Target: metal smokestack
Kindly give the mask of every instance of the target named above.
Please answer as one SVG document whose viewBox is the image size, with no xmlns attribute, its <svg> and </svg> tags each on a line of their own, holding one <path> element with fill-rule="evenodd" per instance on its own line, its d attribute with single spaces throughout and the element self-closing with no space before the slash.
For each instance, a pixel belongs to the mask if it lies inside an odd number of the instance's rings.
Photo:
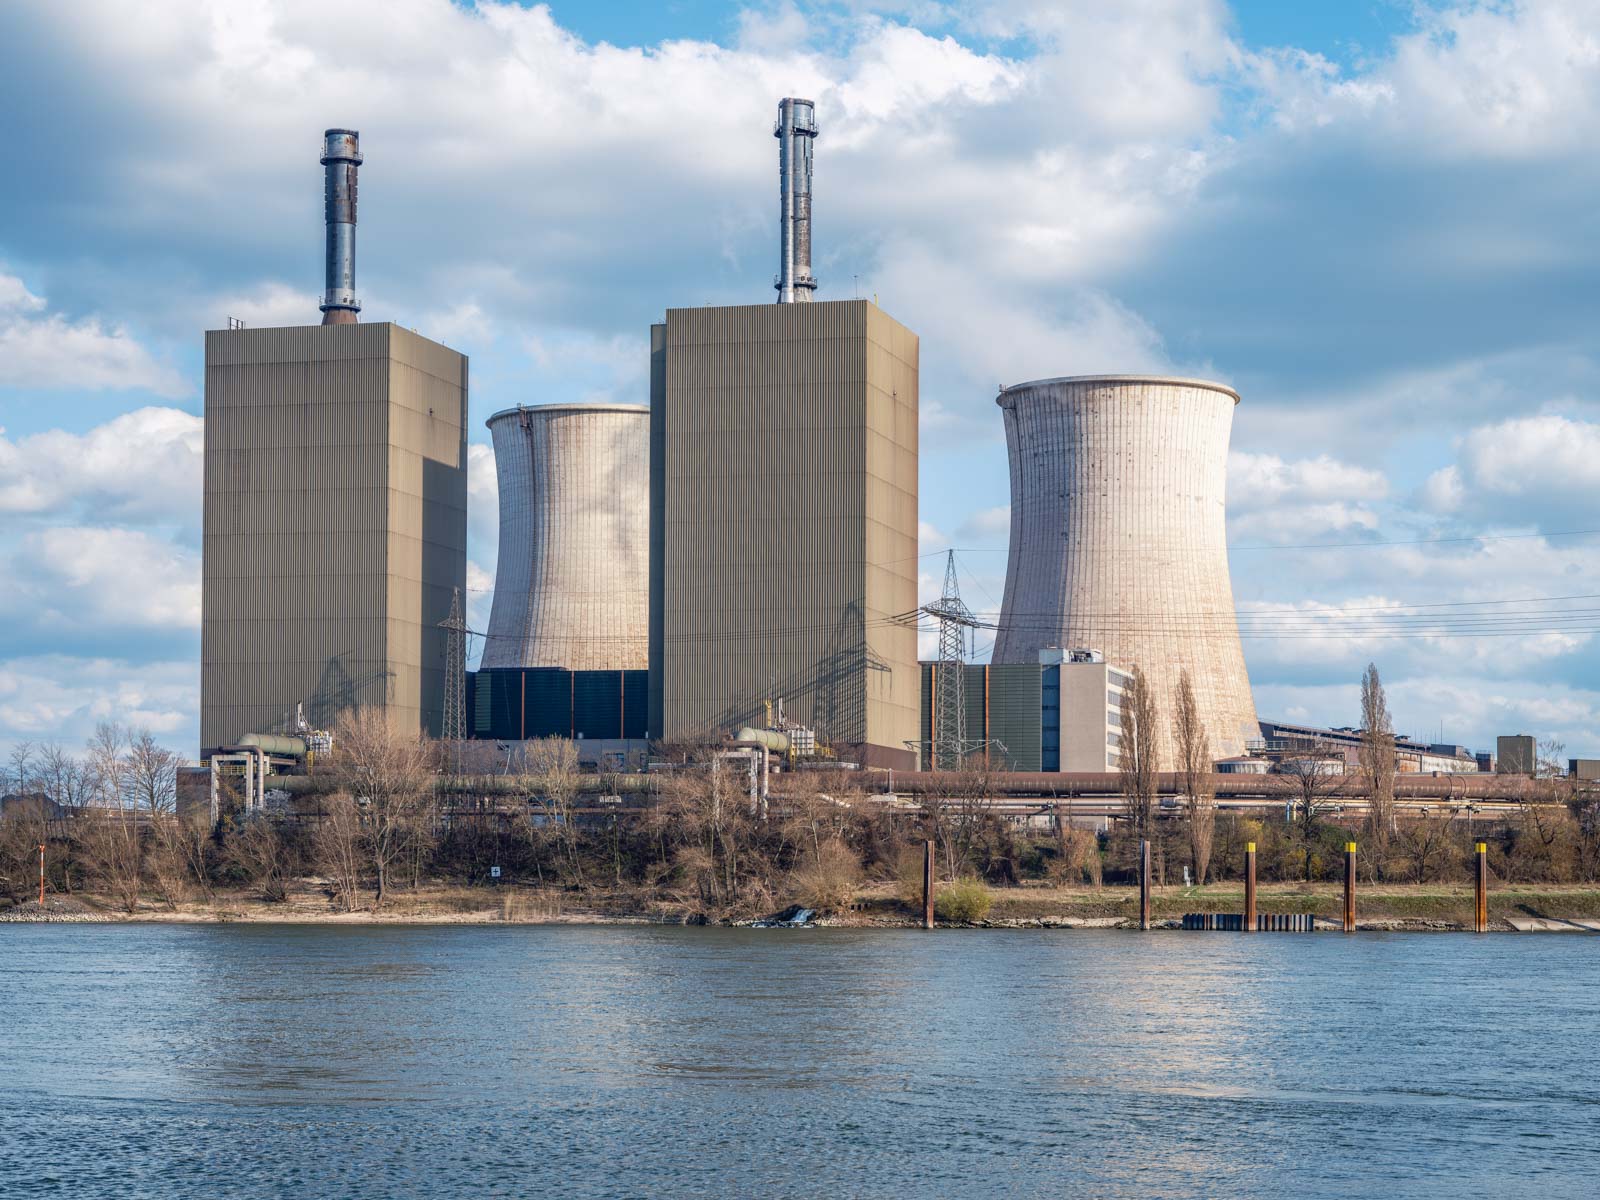
<svg viewBox="0 0 1600 1200">
<path fill-rule="evenodd" d="M 325 169 L 326 264 L 324 300 L 320 306 L 324 325 L 357 323 L 360 306 L 355 296 L 355 241 L 357 198 L 357 170 L 363 160 L 359 150 L 359 133 L 353 130 L 331 129 L 325 131 L 324 153 L 320 161 Z"/>
<path fill-rule="evenodd" d="M 817 284 L 811 272 L 811 222 L 813 141 L 817 135 L 813 100 L 786 98 L 780 101 L 778 122 L 774 132 L 780 143 L 781 244 L 781 271 L 776 285 L 779 303 L 811 302 Z"/>
</svg>

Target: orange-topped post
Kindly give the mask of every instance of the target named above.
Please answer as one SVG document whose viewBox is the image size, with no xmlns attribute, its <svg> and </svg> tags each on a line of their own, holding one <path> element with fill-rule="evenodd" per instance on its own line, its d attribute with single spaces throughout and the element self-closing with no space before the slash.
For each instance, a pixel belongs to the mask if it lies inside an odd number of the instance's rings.
<svg viewBox="0 0 1600 1200">
<path fill-rule="evenodd" d="M 1488 930 L 1488 916 L 1487 893 L 1488 873 L 1486 855 L 1486 842 L 1478 841 L 1475 846 L 1476 867 L 1475 872 L 1475 931 L 1481 933 Z"/>
</svg>

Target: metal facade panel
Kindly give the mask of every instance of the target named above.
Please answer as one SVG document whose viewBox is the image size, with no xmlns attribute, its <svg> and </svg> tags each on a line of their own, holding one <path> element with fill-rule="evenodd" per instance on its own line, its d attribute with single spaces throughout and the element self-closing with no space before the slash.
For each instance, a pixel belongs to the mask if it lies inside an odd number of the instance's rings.
<svg viewBox="0 0 1600 1200">
<path fill-rule="evenodd" d="M 245 733 L 285 728 L 301 701 L 313 723 L 331 723 L 340 710 L 358 704 L 386 704 L 400 724 L 438 730 L 443 690 L 443 638 L 433 626 L 448 612 L 451 588 L 465 585 L 465 358 L 389 324 L 210 331 L 206 336 L 202 677 L 202 746 L 229 744 Z M 427 371 L 396 361 L 425 359 Z"/>
<path fill-rule="evenodd" d="M 556 666 L 574 670 L 644 669 L 648 660 L 649 530 L 649 409 L 608 403 L 511 409 L 490 418 L 499 484 L 499 551 L 495 591 L 483 661 L 485 667 Z"/>
<path fill-rule="evenodd" d="M 826 303 L 670 310 L 662 333 L 653 338 L 652 435 L 658 483 L 653 489 L 652 586 L 657 595 L 651 655 L 660 689 L 661 733 L 670 740 L 700 740 L 761 717 L 763 700 L 783 696 L 789 714 L 841 746 L 865 746 L 905 763 L 917 729 L 915 632 L 887 619 L 915 608 L 917 340 L 864 300 Z"/>
<path fill-rule="evenodd" d="M 992 661 L 1001 664 L 1036 664 L 1041 648 L 1094 648 L 1120 667 L 1140 666 L 1153 687 L 1158 708 L 1169 716 L 1180 673 L 1187 669 L 1216 756 L 1240 754 L 1258 727 L 1235 618 L 1225 542 L 1226 458 L 1236 393 L 1198 381 L 1150 378 L 1086 377 L 1025 384 L 1003 390 L 997 402 L 1003 410 L 1010 458 L 1012 509 L 1007 581 Z M 1169 722 L 1164 719 L 1156 737 L 1163 769 L 1174 763 Z M 1063 734 L 1063 770 L 1079 770 Z"/>
<path fill-rule="evenodd" d="M 996 763 L 1005 762 L 1009 770 L 1035 772 L 1041 769 L 1041 668 L 1037 665 L 991 665 L 988 669 L 989 704 L 989 727 L 987 736 L 1002 742 L 1006 749 L 1003 758 L 991 759 Z"/>
</svg>

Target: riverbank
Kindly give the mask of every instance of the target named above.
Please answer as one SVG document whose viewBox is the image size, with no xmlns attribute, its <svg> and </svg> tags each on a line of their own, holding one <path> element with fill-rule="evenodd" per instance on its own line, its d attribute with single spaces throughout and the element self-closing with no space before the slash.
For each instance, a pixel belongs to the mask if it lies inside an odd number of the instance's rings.
<svg viewBox="0 0 1600 1200">
<path fill-rule="evenodd" d="M 132 914 L 99 895 L 47 896 L 43 909 L 34 901 L 0 911 L 0 922 L 92 923 L 110 922 L 306 924 L 700 924 L 706 919 L 683 905 L 634 893 L 578 892 L 519 887 L 454 887 L 437 884 L 397 893 L 376 910 L 336 911 L 319 881 L 299 880 L 281 902 L 266 902 L 249 892 L 225 892 L 174 904 L 143 899 Z M 1132 928 L 1137 926 L 1138 894 L 1134 887 L 1075 888 L 1029 886 L 991 889 L 992 903 L 983 928 Z M 1365 885 L 1358 890 L 1358 928 L 1374 930 L 1446 931 L 1471 929 L 1473 897 L 1470 885 Z M 1490 892 L 1490 927 L 1502 931 L 1600 919 L 1600 886 L 1506 884 Z M 1263 884 L 1258 890 L 1258 910 L 1264 914 L 1310 914 L 1321 928 L 1338 928 L 1343 906 L 1340 884 Z M 1158 925 L 1176 924 L 1185 913 L 1243 911 L 1243 885 L 1225 882 L 1201 888 L 1157 888 L 1152 899 L 1152 917 Z M 853 927 L 906 927 L 916 925 L 916 914 L 899 901 L 891 884 L 861 888 L 849 910 L 820 918 L 819 924 Z"/>
</svg>

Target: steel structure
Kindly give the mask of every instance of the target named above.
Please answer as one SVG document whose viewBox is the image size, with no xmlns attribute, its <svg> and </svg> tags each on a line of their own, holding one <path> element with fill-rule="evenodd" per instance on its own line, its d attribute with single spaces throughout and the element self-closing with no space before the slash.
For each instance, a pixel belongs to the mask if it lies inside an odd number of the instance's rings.
<svg viewBox="0 0 1600 1200">
<path fill-rule="evenodd" d="M 357 211 L 357 172 L 363 160 L 359 150 L 358 131 L 343 129 L 325 130 L 323 154 L 320 160 L 325 170 L 325 220 L 326 234 L 325 289 L 321 306 L 324 325 L 357 324 L 360 305 L 355 296 L 355 246 Z"/>
<path fill-rule="evenodd" d="M 965 646 L 967 630 L 979 627 L 979 621 L 960 598 L 954 551 L 949 550 L 943 591 L 938 601 L 921 607 L 924 613 L 936 619 L 939 626 L 939 653 L 934 676 L 934 734 L 931 747 L 934 769 L 939 770 L 958 770 L 970 751 L 986 743 L 969 744 L 966 731 L 965 672 Z"/>
<path fill-rule="evenodd" d="M 1226 456 L 1237 393 L 1223 385 L 1195 380 L 1136 376 L 1090 376 L 1050 379 L 1004 388 L 996 401 L 1004 415 L 1010 463 L 1011 523 L 1007 578 L 992 662 L 999 664 L 1037 662 L 1041 649 L 1091 647 L 1103 651 L 1106 661 L 1126 669 L 1139 667 L 1153 689 L 1158 710 L 1170 715 L 1180 674 L 1188 671 L 1215 758 L 1239 755 L 1259 732 L 1233 605 L 1225 536 Z M 1170 722 L 1163 719 L 1156 741 L 1162 767 L 1174 765 Z"/>
<path fill-rule="evenodd" d="M 779 103 L 779 118 L 773 134 L 779 140 L 781 265 L 776 285 L 779 303 L 811 302 L 817 283 L 811 272 L 813 143 L 818 133 L 813 100 L 786 97 Z"/>
<path fill-rule="evenodd" d="M 574 403 L 510 409 L 494 414 L 487 422 L 494 442 L 499 490 L 499 558 L 482 668 L 555 667 L 575 670 L 643 670 L 648 662 L 649 507 L 649 408 L 617 403 Z"/>
<path fill-rule="evenodd" d="M 438 626 L 446 631 L 444 695 L 441 739 L 450 742 L 459 742 L 467 737 L 465 693 L 468 626 L 465 622 L 461 604 L 461 593 L 459 588 L 453 590 L 449 615 Z"/>
</svg>

